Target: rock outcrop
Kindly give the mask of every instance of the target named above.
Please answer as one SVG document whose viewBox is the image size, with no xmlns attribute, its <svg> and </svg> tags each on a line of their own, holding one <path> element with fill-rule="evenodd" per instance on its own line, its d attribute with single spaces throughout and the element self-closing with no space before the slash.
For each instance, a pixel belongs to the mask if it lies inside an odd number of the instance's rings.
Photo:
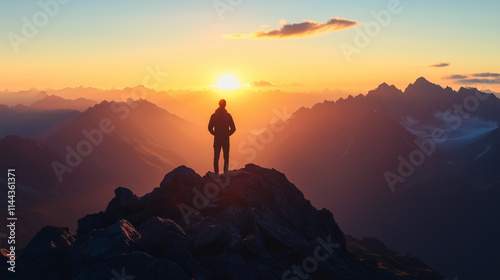
<svg viewBox="0 0 500 280">
<path fill-rule="evenodd" d="M 142 197 L 137 196 L 129 190 L 121 187 L 115 190 L 115 195 L 104 212 L 87 216 L 79 220 L 77 234 L 73 234 L 66 228 L 46 227 L 37 234 L 23 251 L 17 262 L 17 275 L 24 279 L 176 279 L 309 279 L 421 279 L 409 269 L 407 274 L 391 270 L 390 262 L 385 262 L 390 267 L 378 268 L 377 259 L 372 254 L 369 261 L 360 259 L 349 251 L 344 235 L 328 210 L 317 210 L 282 173 L 250 164 L 219 179 L 210 173 L 202 177 L 189 168 L 181 166 L 166 175 L 159 187 Z M 437 273 L 428 269 L 425 279 L 444 279 Z M 367 251 L 358 248 L 361 253 L 368 255 Z"/>
</svg>

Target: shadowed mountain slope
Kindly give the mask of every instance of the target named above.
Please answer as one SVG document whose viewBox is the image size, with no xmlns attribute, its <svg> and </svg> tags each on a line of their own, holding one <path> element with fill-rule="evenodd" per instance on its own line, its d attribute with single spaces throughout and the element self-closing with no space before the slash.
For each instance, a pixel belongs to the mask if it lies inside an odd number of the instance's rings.
<svg viewBox="0 0 500 280">
<path fill-rule="evenodd" d="M 422 258 L 449 278 L 457 276 L 462 279 L 497 279 L 500 271 L 496 265 L 500 260 L 500 229 L 498 201 L 500 197 L 499 149 L 500 101 L 495 95 L 483 93 L 471 88 L 462 88 L 458 91 L 436 85 L 420 77 L 404 91 L 384 83 L 368 94 L 315 105 L 310 109 L 304 108 L 296 112 L 282 131 L 275 133 L 274 137 L 257 156 L 256 163 L 276 168 L 288 174 L 291 181 L 303 187 L 302 191 L 314 204 L 332 210 L 343 230 L 354 236 L 373 236 L 382 240 L 392 248 Z M 439 142 L 432 137 L 437 130 L 438 134 Z M 387 180 L 389 172 L 393 179 Z"/>
</svg>

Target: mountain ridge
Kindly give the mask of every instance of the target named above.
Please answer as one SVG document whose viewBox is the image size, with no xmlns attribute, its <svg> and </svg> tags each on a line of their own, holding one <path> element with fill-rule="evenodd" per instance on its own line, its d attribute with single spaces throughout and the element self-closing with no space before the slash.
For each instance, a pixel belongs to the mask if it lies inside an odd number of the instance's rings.
<svg viewBox="0 0 500 280">
<path fill-rule="evenodd" d="M 39 109 L 49 110 L 60 109 L 69 109 L 76 110 L 82 112 L 86 110 L 91 107 L 98 102 L 96 101 L 84 98 L 70 99 L 66 99 L 62 97 L 55 95 L 47 95 L 41 99 L 36 101 L 30 105 L 30 108 Z"/>
<path fill-rule="evenodd" d="M 309 188 L 303 190 L 306 196 L 317 205 L 334 211 L 337 220 L 345 231 L 356 236 L 364 234 L 384 240 L 390 247 L 422 258 L 449 278 L 458 275 L 465 279 L 496 279 L 499 270 L 492 264 L 500 260 L 499 242 L 493 240 L 500 232 L 500 224 L 495 219 L 500 213 L 494 200 L 500 198 L 500 178 L 498 170 L 498 127 L 500 123 L 500 99 L 491 94 L 465 88 L 456 91 L 433 84 L 421 78 L 401 94 L 398 90 L 384 83 L 368 95 L 323 102 L 310 109 L 302 109 L 267 146 L 265 153 L 260 153 L 255 161 L 259 164 L 274 167 L 288 174 L 293 182 Z M 392 188 L 385 176 L 387 171 L 402 178 Z M 435 142 L 432 137 L 434 131 L 441 132 L 447 137 L 445 141 Z M 453 240 L 462 240 L 466 234 L 468 242 L 464 242 L 459 250 Z M 477 255 L 490 255 L 479 263 L 474 260 Z M 467 217 L 467 222 L 461 221 L 459 217 Z"/>
<path fill-rule="evenodd" d="M 71 233 L 67 228 L 47 226 L 39 232 L 21 254 L 18 261 L 18 271 L 26 280 L 36 275 L 38 279 L 91 279 L 113 276 L 112 271 L 122 269 L 137 279 L 293 279 L 294 275 L 309 275 L 313 279 L 444 279 L 439 274 L 431 270 L 419 261 L 407 263 L 415 271 L 400 271 L 401 266 L 378 269 L 377 260 L 372 258 L 362 261 L 348 251 L 344 235 L 336 223 L 331 212 L 325 209 L 317 210 L 283 174 L 277 171 L 249 164 L 242 169 L 230 172 L 230 176 L 219 179 L 208 173 L 202 177 L 189 168 L 181 166 L 167 174 L 158 188 L 140 198 L 126 188 L 116 188 L 115 194 L 105 211 L 86 216 L 79 220 L 78 235 Z M 219 192 L 211 192 L 204 207 L 197 207 L 192 198 L 199 192 L 206 193 L 207 185 L 220 186 Z M 178 207 L 182 202 L 198 209 L 191 221 L 184 219 Z M 398 257 L 393 262 L 403 264 L 406 259 Z"/>
</svg>

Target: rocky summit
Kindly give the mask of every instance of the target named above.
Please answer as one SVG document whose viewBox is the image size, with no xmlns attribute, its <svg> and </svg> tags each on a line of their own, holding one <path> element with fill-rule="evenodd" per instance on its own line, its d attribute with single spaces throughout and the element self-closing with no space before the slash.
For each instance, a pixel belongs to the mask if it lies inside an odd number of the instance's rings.
<svg viewBox="0 0 500 280">
<path fill-rule="evenodd" d="M 68 228 L 48 226 L 39 231 L 16 260 L 16 279 L 49 279 L 53 280 L 74 279 L 150 279 L 219 279 L 287 279 L 291 280 L 306 279 L 444 279 L 438 273 L 428 268 L 420 260 L 395 253 L 376 241 L 362 245 L 349 245 L 331 213 L 327 209 L 317 210 L 283 174 L 273 169 L 267 169 L 250 164 L 237 171 L 231 171 L 229 175 L 217 177 L 211 172 L 202 177 L 189 168 L 182 165 L 166 175 L 158 188 L 142 197 L 136 196 L 132 191 L 120 187 L 115 190 L 115 196 L 109 203 L 105 211 L 86 216 L 78 221 L 77 233 L 72 233 Z"/>
</svg>

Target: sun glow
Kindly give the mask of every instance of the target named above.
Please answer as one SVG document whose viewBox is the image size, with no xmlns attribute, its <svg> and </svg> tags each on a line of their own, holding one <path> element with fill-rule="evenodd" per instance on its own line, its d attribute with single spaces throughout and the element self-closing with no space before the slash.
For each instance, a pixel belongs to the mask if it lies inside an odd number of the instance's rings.
<svg viewBox="0 0 500 280">
<path fill-rule="evenodd" d="M 219 77 L 216 84 L 216 87 L 223 90 L 232 90 L 237 89 L 241 87 L 238 80 L 235 76 L 231 75 L 224 75 L 220 77 Z"/>
</svg>

